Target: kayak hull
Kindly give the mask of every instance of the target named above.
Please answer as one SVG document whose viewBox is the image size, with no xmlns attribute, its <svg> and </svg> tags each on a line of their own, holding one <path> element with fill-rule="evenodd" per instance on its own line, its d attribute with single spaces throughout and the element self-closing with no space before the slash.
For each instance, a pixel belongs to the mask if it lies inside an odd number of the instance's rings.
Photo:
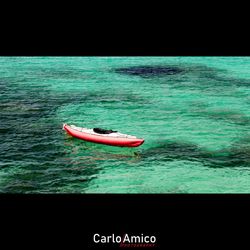
<svg viewBox="0 0 250 250">
<path fill-rule="evenodd" d="M 69 125 L 65 124 L 64 123 L 63 128 L 67 133 L 73 137 L 86 141 L 95 143 L 108 145 L 112 146 L 125 147 L 137 147 L 143 144 L 144 142 L 144 140 L 139 138 L 129 138 L 111 137 L 105 136 L 86 133 L 87 132 L 82 132 L 72 128 Z"/>
</svg>

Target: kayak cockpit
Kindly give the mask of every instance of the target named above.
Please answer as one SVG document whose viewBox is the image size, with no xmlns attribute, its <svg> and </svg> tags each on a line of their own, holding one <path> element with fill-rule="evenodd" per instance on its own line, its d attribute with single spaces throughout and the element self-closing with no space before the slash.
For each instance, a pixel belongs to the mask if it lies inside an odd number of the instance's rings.
<svg viewBox="0 0 250 250">
<path fill-rule="evenodd" d="M 93 128 L 93 130 L 95 133 L 102 134 L 109 134 L 118 132 L 119 131 L 108 130 L 100 128 Z"/>
</svg>

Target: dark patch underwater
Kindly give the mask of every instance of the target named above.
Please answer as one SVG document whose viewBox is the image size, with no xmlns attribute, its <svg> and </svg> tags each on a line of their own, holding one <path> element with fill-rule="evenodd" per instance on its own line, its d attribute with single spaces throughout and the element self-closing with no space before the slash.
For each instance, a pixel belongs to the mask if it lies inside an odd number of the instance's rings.
<svg viewBox="0 0 250 250">
<path fill-rule="evenodd" d="M 139 76 L 144 78 L 151 77 L 156 77 L 168 75 L 174 75 L 183 73 L 185 71 L 181 68 L 176 66 L 132 66 L 134 67 L 121 68 L 115 69 L 114 72 L 122 74 Z"/>
<path fill-rule="evenodd" d="M 151 148 L 142 152 L 141 156 L 149 161 L 172 161 L 179 160 L 196 161 L 201 163 L 205 166 L 213 168 L 222 168 L 229 167 L 227 168 L 246 167 L 250 167 L 250 146 L 241 146 L 233 147 L 227 150 L 213 151 L 215 152 L 208 151 L 201 149 L 195 144 L 175 142 L 165 142 L 157 147 Z"/>
</svg>

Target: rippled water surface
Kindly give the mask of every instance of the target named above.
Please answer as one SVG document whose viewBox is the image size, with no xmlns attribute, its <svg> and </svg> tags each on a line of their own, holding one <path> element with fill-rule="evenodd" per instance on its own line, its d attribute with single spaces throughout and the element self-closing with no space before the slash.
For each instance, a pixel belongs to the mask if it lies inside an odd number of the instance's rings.
<svg viewBox="0 0 250 250">
<path fill-rule="evenodd" d="M 250 192 L 250 57 L 239 57 L 0 57 L 0 192 L 5 193 L 227 193 Z M 146 143 L 137 148 L 122 148 L 84 142 L 66 135 L 62 128 L 63 122 L 89 128 L 98 127 L 114 130 L 144 138 Z"/>
</svg>

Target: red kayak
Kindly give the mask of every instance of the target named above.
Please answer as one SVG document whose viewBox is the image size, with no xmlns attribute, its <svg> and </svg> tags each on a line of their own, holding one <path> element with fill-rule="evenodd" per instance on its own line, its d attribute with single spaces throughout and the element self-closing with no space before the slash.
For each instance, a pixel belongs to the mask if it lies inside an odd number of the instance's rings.
<svg viewBox="0 0 250 250">
<path fill-rule="evenodd" d="M 144 139 L 140 139 L 135 136 L 128 135 L 119 133 L 120 132 L 110 130 L 106 130 L 97 128 L 92 129 L 77 127 L 73 125 L 71 125 L 63 124 L 63 129 L 70 135 L 76 138 L 84 140 L 90 142 L 108 145 L 114 146 L 125 147 L 137 147 L 144 143 Z"/>
</svg>

